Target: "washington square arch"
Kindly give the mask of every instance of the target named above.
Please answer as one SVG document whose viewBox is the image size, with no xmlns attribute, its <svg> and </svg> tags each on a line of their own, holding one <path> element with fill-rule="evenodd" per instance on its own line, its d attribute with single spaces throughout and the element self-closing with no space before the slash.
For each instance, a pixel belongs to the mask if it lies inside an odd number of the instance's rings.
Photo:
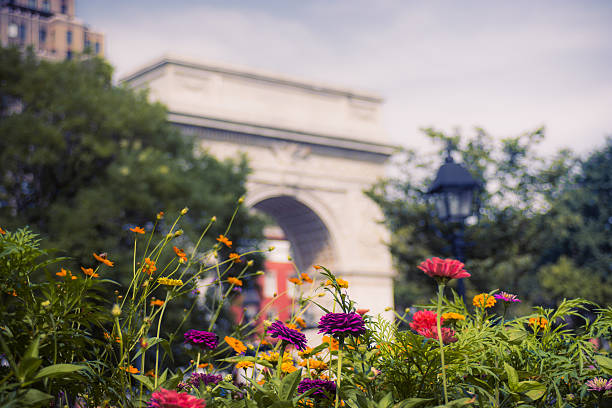
<svg viewBox="0 0 612 408">
<path fill-rule="evenodd" d="M 149 98 L 167 105 L 169 121 L 186 133 L 198 136 L 203 149 L 220 158 L 237 157 L 241 152 L 247 155 L 252 171 L 247 184 L 247 204 L 273 218 L 290 241 L 295 262 L 301 270 L 311 272 L 316 264 L 324 265 L 350 283 L 349 293 L 360 308 L 369 308 L 374 315 L 393 305 L 393 272 L 390 254 L 385 244 L 389 234 L 380 222 L 382 215 L 378 207 L 362 192 L 384 175 L 384 164 L 393 151 L 380 124 L 379 116 L 382 99 L 376 95 L 254 70 L 186 59 L 181 57 L 165 56 L 124 77 L 122 82 L 135 89 L 149 89 Z"/>
</svg>

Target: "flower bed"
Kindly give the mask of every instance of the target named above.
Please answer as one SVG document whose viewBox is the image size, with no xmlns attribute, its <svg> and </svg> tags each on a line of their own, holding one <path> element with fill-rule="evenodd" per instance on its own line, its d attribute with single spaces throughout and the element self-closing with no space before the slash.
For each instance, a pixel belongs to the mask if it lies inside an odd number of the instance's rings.
<svg viewBox="0 0 612 408">
<path fill-rule="evenodd" d="M 218 237 L 214 248 L 182 248 L 173 241 L 182 234 L 178 226 L 186 208 L 160 242 L 151 242 L 143 227 L 133 227 L 134 255 L 131 284 L 121 290 L 105 278 L 106 268 L 126 267 L 114 264 L 111 254 L 92 254 L 99 266 L 73 273 L 38 247 L 38 238 L 26 229 L 13 232 L 0 231 L 0 287 L 2 294 L 0 401 L 4 406 L 19 400 L 20 406 L 60 406 L 243 407 L 324 407 L 385 408 L 482 406 L 486 407 L 601 407 L 610 405 L 612 362 L 605 350 L 594 346 L 594 339 L 609 339 L 612 331 L 612 311 L 579 299 L 566 300 L 552 310 L 536 306 L 530 315 L 507 318 L 520 296 L 496 290 L 478 295 L 468 302 L 446 289 L 449 280 L 471 277 L 460 261 L 431 258 L 417 267 L 438 282 L 438 298 L 413 314 L 399 314 L 393 323 L 373 315 L 349 299 L 350 284 L 320 265 L 291 279 L 298 294 L 289 321 L 264 322 L 263 328 L 246 321 L 223 330 L 219 318 L 239 289 L 254 274 L 251 256 L 259 250 L 239 252 L 226 234 Z M 204 309 L 201 327 L 178 327 L 165 338 L 164 316 L 169 304 L 189 301 L 184 315 Z M 320 337 L 310 343 L 302 332 L 306 310 L 321 308 L 323 315 L 315 325 Z M 197 291 L 208 291 L 211 304 L 198 308 Z M 174 360 L 177 348 L 191 356 L 191 362 Z M 221 248 L 232 251 L 225 260 L 218 255 Z M 326 297 L 332 307 L 324 308 L 319 299 Z M 207 287 L 198 287 L 198 281 L 209 277 Z M 171 256 L 165 265 L 159 264 L 165 256 Z"/>
</svg>

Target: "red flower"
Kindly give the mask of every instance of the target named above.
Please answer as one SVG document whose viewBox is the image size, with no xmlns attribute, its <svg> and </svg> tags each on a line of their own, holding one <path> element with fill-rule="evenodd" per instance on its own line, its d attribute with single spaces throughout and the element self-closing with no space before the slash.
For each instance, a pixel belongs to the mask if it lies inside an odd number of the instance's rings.
<svg viewBox="0 0 612 408">
<path fill-rule="evenodd" d="M 458 340 L 455 336 L 455 331 L 449 328 L 444 327 L 440 330 L 442 330 L 442 338 L 443 344 L 447 344 L 455 342 Z M 418 334 L 431 339 L 438 340 L 438 332 L 436 326 L 429 328 L 423 328 L 418 330 Z"/>
<path fill-rule="evenodd" d="M 449 279 L 455 279 L 466 278 L 471 276 L 468 272 L 464 270 L 464 264 L 457 260 L 449 259 L 442 259 L 436 257 L 428 259 L 421 263 L 418 267 L 429 276 L 434 278 Z"/>
<path fill-rule="evenodd" d="M 161 388 L 152 394 L 149 406 L 153 408 L 204 408 L 206 404 L 205 401 L 194 396 L 185 393 L 181 393 L 171 390 Z"/>
<path fill-rule="evenodd" d="M 418 332 L 419 330 L 426 329 L 431 329 L 436 327 L 436 321 L 437 315 L 434 311 L 422 310 L 424 311 L 419 311 L 415 313 L 413 317 L 413 321 L 409 324 L 410 328 Z M 441 324 L 443 323 L 443 319 L 441 317 Z"/>
</svg>

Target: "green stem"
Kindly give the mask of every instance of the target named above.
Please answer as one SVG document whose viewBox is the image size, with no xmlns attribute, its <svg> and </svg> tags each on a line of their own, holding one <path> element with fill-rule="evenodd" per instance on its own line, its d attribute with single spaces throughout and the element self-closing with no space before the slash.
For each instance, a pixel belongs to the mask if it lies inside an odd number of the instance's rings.
<svg viewBox="0 0 612 408">
<path fill-rule="evenodd" d="M 156 357 L 155 361 L 154 380 L 154 389 L 157 389 L 158 375 L 159 350 L 159 341 L 156 345 Z M 161 310 L 158 322 L 156 337 L 159 340 L 161 325 L 162 320 L 163 316 L 167 303 L 169 295 L 169 292 L 167 292 L 166 298 Z"/>
<path fill-rule="evenodd" d="M 202 352 L 198 351 L 194 373 L 198 373 L 197 372 L 199 366 L 201 353 Z"/>
<path fill-rule="evenodd" d="M 448 404 L 447 385 L 446 381 L 446 377 L 444 355 L 444 348 L 442 335 L 441 324 L 441 308 L 443 293 L 445 287 L 445 283 L 439 283 L 438 288 L 438 295 L 437 310 L 436 323 L 437 327 L 438 339 L 440 347 L 440 353 L 441 363 L 443 382 L 443 386 L 444 398 L 445 404 Z"/>
<path fill-rule="evenodd" d="M 344 341 L 344 337 L 340 337 L 339 340 L 338 359 L 337 380 L 337 388 L 335 402 L 335 408 L 338 408 L 339 404 L 339 393 L 341 382 L 342 359 Z"/>
<path fill-rule="evenodd" d="M 282 370 L 282 365 L 285 349 L 287 345 L 285 341 L 282 341 L 281 346 L 279 352 L 279 356 L 277 366 L 277 378 L 280 379 Z"/>
</svg>

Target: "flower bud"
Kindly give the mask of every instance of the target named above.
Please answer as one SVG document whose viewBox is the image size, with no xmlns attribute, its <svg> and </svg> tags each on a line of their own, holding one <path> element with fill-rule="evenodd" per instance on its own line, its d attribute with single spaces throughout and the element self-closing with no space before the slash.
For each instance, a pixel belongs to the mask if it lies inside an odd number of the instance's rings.
<svg viewBox="0 0 612 408">
<path fill-rule="evenodd" d="M 238 204 L 242 204 L 244 201 L 244 196 L 240 197 L 238 200 Z"/>
<path fill-rule="evenodd" d="M 48 307 L 50 305 L 50 301 L 48 300 L 41 302 L 41 306 L 44 307 Z"/>
<path fill-rule="evenodd" d="M 229 374 L 224 377 L 224 381 L 229 382 L 230 382 L 234 379 L 233 378 L 231 374 Z"/>
<path fill-rule="evenodd" d="M 325 293 L 321 292 L 323 293 L 319 293 L 318 296 L 319 297 L 324 297 L 325 295 Z"/>
<path fill-rule="evenodd" d="M 179 236 L 183 235 L 183 231 L 184 230 L 180 229 L 178 230 L 174 233 L 175 238 L 176 237 L 180 237 Z"/>
<path fill-rule="evenodd" d="M 253 265 L 254 261 L 253 260 L 249 260 L 247 263 L 247 267 L 248 265 L 249 267 Z"/>
<path fill-rule="evenodd" d="M 121 314 L 121 309 L 119 305 L 118 304 L 114 304 L 111 310 L 111 313 L 113 317 L 119 317 Z"/>
<path fill-rule="evenodd" d="M 392 310 L 392 307 L 387 307 L 383 310 L 385 311 L 389 311 Z"/>
<path fill-rule="evenodd" d="M 186 207 L 182 209 L 180 213 L 182 215 L 188 214 L 186 213 L 189 211 L 188 207 Z"/>
<path fill-rule="evenodd" d="M 211 218 L 211 222 L 216 222 L 217 218 L 218 217 L 214 216 Z"/>
<path fill-rule="evenodd" d="M 260 270 L 261 271 L 257 271 L 255 274 L 255 275 L 260 276 L 265 274 L 264 272 Z"/>
<path fill-rule="evenodd" d="M 275 248 L 274 246 L 270 246 L 268 249 L 269 252 L 273 251 Z"/>
<path fill-rule="evenodd" d="M 293 258 L 290 256 L 289 255 L 287 259 L 289 259 L 287 260 L 291 262 L 292 260 L 293 262 Z"/>
<path fill-rule="evenodd" d="M 170 240 L 170 239 L 174 238 L 174 234 L 169 232 L 166 236 L 166 239 Z"/>
</svg>

